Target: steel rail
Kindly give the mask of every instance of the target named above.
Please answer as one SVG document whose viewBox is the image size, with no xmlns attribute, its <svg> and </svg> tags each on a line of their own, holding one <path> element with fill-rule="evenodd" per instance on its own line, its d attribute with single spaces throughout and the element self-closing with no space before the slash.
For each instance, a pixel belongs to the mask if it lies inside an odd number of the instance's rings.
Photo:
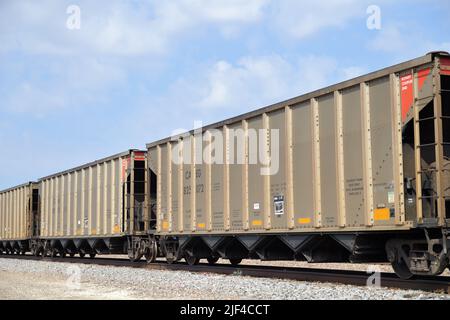
<svg viewBox="0 0 450 320">
<path fill-rule="evenodd" d="M 314 282 L 330 283 L 360 286 L 367 286 L 367 281 L 372 274 L 360 271 L 302 268 L 245 265 L 235 266 L 218 264 L 214 265 L 202 264 L 191 266 L 185 263 L 166 264 L 168 263 L 161 261 L 152 264 L 148 264 L 144 261 L 136 262 L 132 262 L 127 259 L 109 258 L 62 258 L 38 257 L 27 255 L 0 255 L 0 258 L 5 259 L 27 260 L 94 265 L 123 267 L 140 268 L 153 270 L 170 271 L 180 271 L 198 273 L 209 273 L 225 275 L 253 277 Z M 445 276 L 427 277 L 429 276 L 417 277 L 412 280 L 403 280 L 399 278 L 393 273 L 380 273 L 380 286 L 386 288 L 417 290 L 433 292 L 450 293 L 450 277 Z"/>
</svg>

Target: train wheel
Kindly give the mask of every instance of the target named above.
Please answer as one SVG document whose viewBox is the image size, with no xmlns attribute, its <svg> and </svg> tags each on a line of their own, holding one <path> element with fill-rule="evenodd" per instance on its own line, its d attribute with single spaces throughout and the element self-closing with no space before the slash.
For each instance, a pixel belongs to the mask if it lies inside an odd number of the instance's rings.
<svg viewBox="0 0 450 320">
<path fill-rule="evenodd" d="M 174 257 L 170 256 L 171 257 L 167 256 L 166 257 L 166 262 L 169 264 L 173 264 L 178 260 Z"/>
<path fill-rule="evenodd" d="M 60 256 L 61 258 L 65 258 L 67 254 L 65 250 L 64 250 L 60 252 Z"/>
<path fill-rule="evenodd" d="M 43 258 L 48 257 L 52 255 L 52 250 L 50 246 L 49 242 L 45 242 L 42 246 L 42 256 Z"/>
<path fill-rule="evenodd" d="M 148 264 L 152 263 L 156 262 L 156 261 L 158 250 L 156 242 L 157 241 L 151 240 L 149 247 L 147 248 L 145 253 L 144 255 L 147 262 Z"/>
<path fill-rule="evenodd" d="M 402 279 L 407 280 L 411 279 L 415 276 L 410 270 L 407 261 L 409 261 L 409 252 L 410 248 L 407 244 L 406 246 L 401 240 L 393 239 L 386 242 L 386 250 L 388 261 L 390 261 L 393 269 L 397 276 Z"/>
<path fill-rule="evenodd" d="M 208 257 L 207 260 L 209 265 L 214 265 L 218 262 L 219 258 L 217 257 Z"/>
<path fill-rule="evenodd" d="M 90 253 L 89 255 L 90 259 L 94 259 L 96 257 L 96 253 Z"/>
<path fill-rule="evenodd" d="M 35 254 L 36 258 L 37 257 L 43 256 L 44 252 L 43 247 L 39 245 L 36 249 Z"/>
<path fill-rule="evenodd" d="M 144 251 L 145 245 L 146 247 L 145 243 L 142 239 L 135 237 L 132 237 L 128 238 L 128 247 L 127 251 L 128 257 L 131 262 L 137 262 L 141 260 L 145 253 Z"/>
<path fill-rule="evenodd" d="M 402 279 L 405 280 L 409 280 L 413 278 L 415 276 L 411 272 L 409 268 L 406 263 L 402 260 L 398 261 L 398 259 L 395 259 L 397 260 L 391 263 L 391 264 L 395 273 Z"/>
<path fill-rule="evenodd" d="M 72 258 L 76 255 L 74 254 L 76 253 L 72 252 L 69 254 L 70 258 Z"/>
<path fill-rule="evenodd" d="M 238 266 L 242 261 L 242 259 L 229 259 L 230 262 L 232 266 Z"/>
<path fill-rule="evenodd" d="M 55 249 L 51 249 L 50 254 L 50 255 L 52 258 L 56 258 L 58 254 L 58 250 L 54 248 Z"/>
<path fill-rule="evenodd" d="M 130 251 L 128 253 L 129 260 L 132 262 L 137 262 L 141 260 L 142 256 L 142 254 L 141 254 L 137 251 L 134 252 Z"/>
<path fill-rule="evenodd" d="M 176 262 L 181 258 L 179 254 L 179 245 L 178 240 L 172 238 L 168 238 L 161 241 L 160 240 L 161 249 L 165 257 L 168 264 L 172 264 Z"/>
<path fill-rule="evenodd" d="M 80 258 L 84 258 L 85 257 L 85 253 L 83 252 L 79 252 L 79 256 Z"/>
<path fill-rule="evenodd" d="M 166 261 L 169 264 L 173 264 L 178 260 L 177 257 L 176 253 L 174 252 L 169 251 L 167 252 L 166 253 L 166 257 L 165 255 Z"/>
<path fill-rule="evenodd" d="M 199 263 L 200 259 L 187 253 L 186 252 L 184 258 L 188 265 L 192 266 L 200 264 Z"/>
</svg>

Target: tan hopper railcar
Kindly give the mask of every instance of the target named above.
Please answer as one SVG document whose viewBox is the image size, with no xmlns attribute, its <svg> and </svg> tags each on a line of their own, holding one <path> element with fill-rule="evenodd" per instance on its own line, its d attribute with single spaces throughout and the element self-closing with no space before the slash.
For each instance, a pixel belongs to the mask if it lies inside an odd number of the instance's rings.
<svg viewBox="0 0 450 320">
<path fill-rule="evenodd" d="M 220 257 L 229 259 L 235 265 L 245 258 L 268 260 L 306 260 L 312 262 L 347 261 L 356 262 L 390 261 L 399 275 L 408 278 L 415 274 L 440 274 L 448 265 L 448 250 L 447 225 L 450 213 L 450 55 L 444 52 L 434 52 L 422 57 L 317 91 L 184 134 L 148 144 L 148 164 L 151 177 L 150 192 L 156 205 L 157 229 L 162 251 L 170 263 L 184 257 L 191 265 L 206 257 L 212 264 Z M 255 161 L 261 155 L 272 161 Z M 275 166 L 269 174 L 261 172 Z"/>
<path fill-rule="evenodd" d="M 148 241 L 147 230 L 152 228 L 148 225 L 146 193 L 146 151 L 130 150 L 125 152 L 69 170 L 40 179 L 40 234 L 39 239 L 31 240 L 31 254 L 49 256 L 61 256 L 78 254 L 82 257 L 88 253 L 92 259 L 97 254 L 122 254 L 132 252 L 133 240 L 142 241 L 145 245 Z"/>
<path fill-rule="evenodd" d="M 38 183 L 30 182 L 19 186 L 2 191 L 0 191 L 0 255 L 4 252 L 8 254 L 23 254 L 29 251 L 30 238 L 39 236 L 38 205 L 39 198 Z"/>
</svg>

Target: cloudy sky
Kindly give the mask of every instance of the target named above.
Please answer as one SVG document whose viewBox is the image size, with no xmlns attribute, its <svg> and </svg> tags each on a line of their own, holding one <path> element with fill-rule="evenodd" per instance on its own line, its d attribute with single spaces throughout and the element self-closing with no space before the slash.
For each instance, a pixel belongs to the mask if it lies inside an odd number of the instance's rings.
<svg viewBox="0 0 450 320">
<path fill-rule="evenodd" d="M 145 143 L 169 136 L 177 128 L 191 129 L 195 120 L 206 124 L 227 118 L 421 55 L 433 50 L 450 50 L 450 2 L 446 0 L 328 0 L 164 0 L 130 1 L 0 0 L 0 189 L 31 180 L 131 148 L 145 148 Z M 369 29 L 367 8 L 375 4 L 381 9 L 381 29 Z M 80 8 L 80 29 L 75 22 L 71 4 Z"/>
</svg>

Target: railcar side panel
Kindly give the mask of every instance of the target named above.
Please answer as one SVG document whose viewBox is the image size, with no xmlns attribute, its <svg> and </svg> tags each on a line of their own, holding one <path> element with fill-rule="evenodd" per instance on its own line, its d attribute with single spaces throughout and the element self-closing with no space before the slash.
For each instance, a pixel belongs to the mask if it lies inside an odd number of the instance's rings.
<svg viewBox="0 0 450 320">
<path fill-rule="evenodd" d="M 343 117 L 343 138 L 344 142 L 343 147 L 344 169 L 345 195 L 345 211 L 346 221 L 345 226 L 350 226 L 355 227 L 364 225 L 364 211 L 365 205 L 364 196 L 363 173 L 363 146 L 362 125 L 361 94 L 359 85 L 346 89 L 342 91 Z"/>
<path fill-rule="evenodd" d="M 268 142 L 273 168 L 279 170 L 274 170 L 274 174 L 272 174 L 267 177 L 270 181 L 270 190 L 269 194 L 270 204 L 270 228 L 282 230 L 288 227 L 286 206 L 282 208 L 276 208 L 277 203 L 277 199 L 284 201 L 285 205 L 287 201 L 286 160 L 286 139 L 285 110 L 282 109 L 268 114 L 270 132 L 268 132 L 268 137 L 273 137 L 274 132 L 278 134 L 278 139 L 268 139 Z M 278 152 L 278 156 L 274 154 Z"/>
<path fill-rule="evenodd" d="M 41 180 L 41 235 L 46 238 L 106 237 L 118 236 L 131 229 L 130 222 L 132 218 L 128 212 L 126 217 L 125 210 L 133 210 L 134 206 L 129 195 L 125 196 L 125 189 L 130 190 L 132 184 L 129 180 L 129 171 L 133 169 L 130 159 L 131 155 L 122 155 L 106 159 L 72 170 L 67 171 Z"/>
<path fill-rule="evenodd" d="M 261 175 L 262 165 L 257 159 L 259 159 L 259 135 L 263 127 L 263 121 L 262 117 L 255 117 L 248 120 L 249 144 L 248 159 L 249 159 L 248 170 L 248 208 L 249 212 L 248 219 L 249 228 L 252 230 L 264 230 L 264 224 L 265 218 L 264 214 L 266 210 L 264 198 L 264 177 Z M 253 145 L 249 142 L 253 140 Z"/>
<path fill-rule="evenodd" d="M 0 192 L 0 241 L 11 240 L 11 241 L 18 240 L 24 240 L 32 238 L 34 213 L 33 210 L 33 195 L 37 198 L 37 194 L 32 192 L 38 187 L 34 183 L 30 183 L 3 191 Z"/>
<path fill-rule="evenodd" d="M 193 151 L 201 144 L 204 149 L 197 154 L 203 159 L 184 165 L 184 191 L 183 208 L 173 212 L 177 221 L 184 221 L 184 228 L 180 234 L 290 233 L 376 231 L 408 230 L 419 224 L 439 226 L 446 213 L 444 160 L 441 155 L 445 153 L 446 130 L 442 131 L 441 100 L 446 99 L 445 90 L 440 90 L 440 74 L 448 72 L 448 58 L 442 58 L 438 52 L 429 55 L 272 106 L 209 126 L 199 134 L 198 130 L 178 138 Z M 218 130 L 222 135 L 225 163 L 207 165 L 204 158 L 213 157 L 207 147 L 211 130 Z M 166 184 L 176 185 L 173 179 L 162 174 L 157 176 L 161 193 L 167 193 Z M 158 148 L 163 149 L 168 139 L 146 145 L 151 156 Z M 151 169 L 156 171 L 164 165 L 154 158 Z M 262 174 L 263 169 L 276 166 L 275 171 L 268 175 Z M 177 234 L 167 228 L 160 228 L 160 234 Z M 160 201 L 160 216 L 164 217 L 166 209 Z M 264 155 L 272 157 L 269 165 L 264 163 Z M 199 160 L 196 153 L 189 156 L 189 160 Z M 274 141 L 272 135 L 273 131 L 278 135 Z M 198 139 L 203 142 L 192 145 Z M 168 195 L 162 194 L 160 200 Z"/>
<path fill-rule="evenodd" d="M 212 143 L 219 142 L 219 143 L 215 149 L 215 153 L 211 157 L 211 176 L 210 180 L 211 186 L 210 192 L 211 194 L 211 199 L 216 199 L 210 202 L 211 208 L 211 229 L 214 231 L 224 230 L 226 224 L 224 210 L 225 182 L 225 171 L 228 169 L 223 165 L 226 153 L 226 146 L 221 138 L 224 129 L 211 132 L 211 139 Z M 214 159 L 217 161 L 212 161 Z"/>
<path fill-rule="evenodd" d="M 371 109 L 370 116 L 372 151 L 372 168 L 373 190 L 374 220 L 374 224 L 381 225 L 393 225 L 395 217 L 395 194 L 394 173 L 393 150 L 393 108 L 391 103 L 390 80 L 388 76 L 371 82 L 369 86 L 369 96 Z"/>
<path fill-rule="evenodd" d="M 337 132 L 336 123 L 336 113 L 334 99 L 334 95 L 331 94 L 318 98 L 319 118 L 319 124 L 320 132 L 319 136 L 320 142 L 320 158 L 321 200 L 321 210 L 320 214 L 323 227 L 338 227 L 338 196 L 337 192 L 338 188 L 337 179 L 337 163 L 336 136 Z"/>
<path fill-rule="evenodd" d="M 306 102 L 293 107 L 292 116 L 292 121 L 298 125 L 293 126 L 293 158 L 296 159 L 293 169 L 293 179 L 295 223 L 296 228 L 300 230 L 313 227 L 314 219 L 314 187 L 313 183 L 314 179 L 313 169 L 312 144 L 313 137 L 312 118 L 312 106 L 310 102 Z"/>
</svg>

